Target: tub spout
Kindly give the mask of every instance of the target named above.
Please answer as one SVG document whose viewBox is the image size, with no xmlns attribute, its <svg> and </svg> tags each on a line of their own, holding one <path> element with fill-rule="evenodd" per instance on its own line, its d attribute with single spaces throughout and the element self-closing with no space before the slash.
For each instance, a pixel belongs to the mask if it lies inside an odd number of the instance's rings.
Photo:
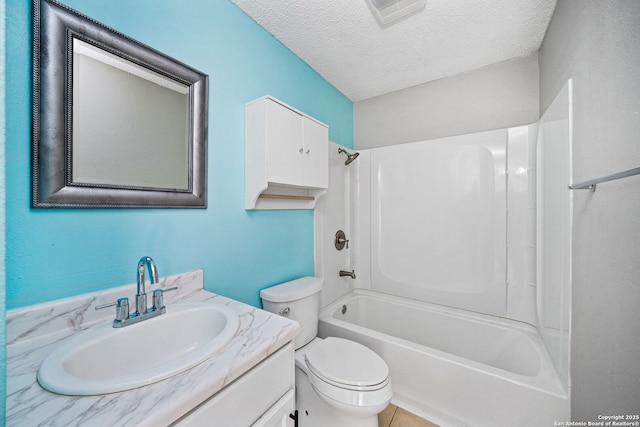
<svg viewBox="0 0 640 427">
<path fill-rule="evenodd" d="M 349 271 L 340 270 L 339 275 L 341 277 L 348 276 L 352 278 L 352 279 L 356 279 L 355 271 L 353 270 L 349 272 Z"/>
</svg>

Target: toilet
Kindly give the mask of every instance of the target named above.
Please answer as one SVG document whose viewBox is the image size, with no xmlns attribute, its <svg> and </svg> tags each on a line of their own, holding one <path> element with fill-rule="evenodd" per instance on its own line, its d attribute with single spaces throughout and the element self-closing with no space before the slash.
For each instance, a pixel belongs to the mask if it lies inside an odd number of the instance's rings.
<svg viewBox="0 0 640 427">
<path fill-rule="evenodd" d="M 393 393 L 387 365 L 381 357 L 365 346 L 349 340 L 333 337 L 321 338 L 317 337 L 322 279 L 314 277 L 305 277 L 264 289 L 260 293 L 264 309 L 297 321 L 300 325 L 300 334 L 294 339 L 295 361 L 296 407 L 299 427 L 378 427 L 377 415 L 387 407 L 391 400 Z"/>
</svg>

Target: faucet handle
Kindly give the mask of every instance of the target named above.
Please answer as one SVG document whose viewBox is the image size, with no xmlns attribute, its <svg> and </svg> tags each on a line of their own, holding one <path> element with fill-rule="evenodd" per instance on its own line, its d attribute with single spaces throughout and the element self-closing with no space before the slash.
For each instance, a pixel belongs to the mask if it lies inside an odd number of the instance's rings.
<svg viewBox="0 0 640 427">
<path fill-rule="evenodd" d="M 346 236 L 343 230 L 338 230 L 335 235 L 334 244 L 337 250 L 341 250 L 345 248 L 345 244 L 346 244 L 346 248 L 349 249 L 349 241 L 350 240 L 346 239 Z"/>
<path fill-rule="evenodd" d="M 158 310 L 164 307 L 163 297 L 163 293 L 165 292 L 177 290 L 179 288 L 176 286 L 173 287 L 165 289 L 157 289 L 153 291 L 153 303 L 152 310 Z"/>
<path fill-rule="evenodd" d="M 129 316 L 129 305 L 128 298 L 120 298 L 117 300 L 116 309 L 116 321 L 121 321 L 126 320 Z"/>
<path fill-rule="evenodd" d="M 95 307 L 95 310 L 103 309 L 112 306 L 116 306 L 116 321 L 120 321 L 125 320 L 129 317 L 129 307 L 128 298 L 119 298 L 117 301 L 100 305 Z"/>
</svg>

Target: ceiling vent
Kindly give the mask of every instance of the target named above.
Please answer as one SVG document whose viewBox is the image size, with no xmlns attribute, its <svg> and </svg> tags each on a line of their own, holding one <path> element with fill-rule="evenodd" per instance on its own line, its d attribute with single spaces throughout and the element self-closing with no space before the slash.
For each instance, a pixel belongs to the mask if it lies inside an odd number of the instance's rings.
<svg viewBox="0 0 640 427">
<path fill-rule="evenodd" d="M 389 25 L 407 16 L 421 11 L 426 6 L 426 0 L 366 0 L 379 23 L 384 26 Z"/>
</svg>

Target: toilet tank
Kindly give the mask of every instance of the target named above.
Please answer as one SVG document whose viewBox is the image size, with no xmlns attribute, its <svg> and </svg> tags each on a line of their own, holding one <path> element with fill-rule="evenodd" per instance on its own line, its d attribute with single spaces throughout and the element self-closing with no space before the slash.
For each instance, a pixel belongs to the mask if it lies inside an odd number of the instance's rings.
<svg viewBox="0 0 640 427">
<path fill-rule="evenodd" d="M 314 277 L 304 277 L 261 290 L 260 294 L 263 304 L 263 308 L 270 312 L 278 314 L 296 321 L 300 324 L 301 329 L 299 334 L 294 340 L 294 345 L 295 349 L 302 347 L 316 337 L 318 326 L 318 319 L 320 304 L 320 292 L 322 285 L 322 279 Z"/>
</svg>

